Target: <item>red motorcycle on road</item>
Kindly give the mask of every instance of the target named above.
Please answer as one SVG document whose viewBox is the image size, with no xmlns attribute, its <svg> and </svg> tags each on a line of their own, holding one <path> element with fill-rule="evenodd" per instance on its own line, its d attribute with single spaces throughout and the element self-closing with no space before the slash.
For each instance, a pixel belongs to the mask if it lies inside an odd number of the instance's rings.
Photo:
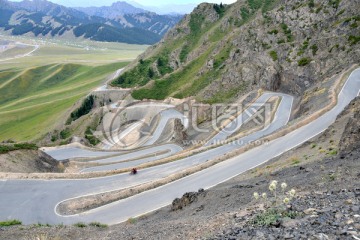
<svg viewBox="0 0 360 240">
<path fill-rule="evenodd" d="M 133 168 L 130 173 L 132 175 L 133 175 L 137 174 L 138 170 L 135 168 Z"/>
</svg>

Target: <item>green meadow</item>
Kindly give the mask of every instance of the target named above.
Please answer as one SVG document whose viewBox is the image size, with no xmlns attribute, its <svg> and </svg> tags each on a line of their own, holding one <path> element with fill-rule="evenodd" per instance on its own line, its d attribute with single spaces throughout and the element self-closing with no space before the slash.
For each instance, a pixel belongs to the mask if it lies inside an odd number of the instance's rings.
<svg viewBox="0 0 360 240">
<path fill-rule="evenodd" d="M 126 66 L 129 62 L 145 50 L 146 46 L 139 46 L 135 45 L 98 43 L 87 42 L 82 44 L 71 46 L 60 43 L 43 43 L 38 50 L 29 56 L 4 61 L 0 61 L 0 141 L 11 139 L 17 141 L 28 141 L 40 139 L 50 131 L 60 122 L 64 122 L 71 107 L 82 98 L 101 85 L 115 71 Z"/>
</svg>

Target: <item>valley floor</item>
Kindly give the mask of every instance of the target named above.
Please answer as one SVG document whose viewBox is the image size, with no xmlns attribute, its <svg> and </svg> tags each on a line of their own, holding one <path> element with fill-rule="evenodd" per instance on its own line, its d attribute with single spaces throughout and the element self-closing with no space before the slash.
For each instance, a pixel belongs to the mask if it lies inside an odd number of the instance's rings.
<svg viewBox="0 0 360 240">
<path fill-rule="evenodd" d="M 145 50 L 147 46 L 116 43 L 102 43 L 90 41 L 76 41 L 72 42 L 49 40 L 41 40 L 33 38 L 4 36 L 0 34 L 0 49 L 9 49 L 0 53 L 0 141 L 13 140 L 18 142 L 44 139 L 55 128 L 62 128 L 68 118 L 70 109 L 81 99 L 104 82 L 117 71 L 125 66 Z"/>
</svg>

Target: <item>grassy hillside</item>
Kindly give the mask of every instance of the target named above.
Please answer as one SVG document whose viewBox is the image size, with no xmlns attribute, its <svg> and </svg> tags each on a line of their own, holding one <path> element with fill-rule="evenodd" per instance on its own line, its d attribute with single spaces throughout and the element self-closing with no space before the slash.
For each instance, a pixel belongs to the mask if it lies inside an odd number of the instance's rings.
<svg viewBox="0 0 360 240">
<path fill-rule="evenodd" d="M 133 97 L 137 99 L 164 99 L 170 96 L 178 98 L 182 98 L 196 95 L 213 81 L 219 78 L 224 68 L 223 64 L 229 57 L 230 53 L 233 48 L 231 44 L 219 44 L 220 40 L 229 41 L 229 33 L 233 30 L 246 22 L 251 14 L 244 20 L 237 22 L 237 26 L 223 27 L 223 19 L 227 20 L 231 14 L 229 5 L 203 4 L 197 7 L 194 12 L 182 21 L 175 30 L 177 37 L 173 37 L 171 32 L 165 39 L 164 44 L 160 44 L 154 52 L 140 60 L 138 65 L 124 73 L 112 85 L 125 87 L 144 86 L 144 87 L 133 92 Z M 224 101 L 232 97 L 236 92 L 233 90 L 216 95 L 212 98 L 207 100 L 207 102 L 218 102 Z M 263 3 L 258 1 L 257 9 L 262 8 L 264 12 L 270 10 L 276 1 L 274 0 L 268 0 Z M 213 69 L 204 74 L 199 74 L 206 63 L 213 58 L 214 60 L 213 65 Z M 196 51 L 196 59 L 190 55 Z M 206 49 L 202 44 L 206 38 Z M 235 90 L 241 90 L 244 86 L 240 86 Z M 148 84 L 151 80 L 155 80 L 152 84 Z M 175 58 L 168 55 L 175 55 Z"/>
<path fill-rule="evenodd" d="M 4 77 L 0 78 L 0 141 L 8 139 L 13 139 L 17 141 L 31 140 L 39 137 L 48 132 L 53 124 L 60 120 L 68 109 L 81 98 L 88 94 L 93 89 L 100 85 L 109 74 L 126 65 L 126 62 L 121 62 L 94 67 L 90 66 L 74 64 L 60 64 L 56 65 L 52 64 L 18 71 L 11 70 L 0 72 Z"/>
<path fill-rule="evenodd" d="M 27 141 L 41 138 L 60 122 L 65 122 L 68 117 L 69 110 L 77 101 L 102 84 L 110 74 L 121 68 L 126 66 L 128 62 L 145 50 L 146 46 L 111 43 L 102 43 L 86 41 L 69 43 L 63 42 L 44 42 L 26 38 L 6 39 L 13 43 L 16 41 L 40 46 L 40 48 L 29 56 L 22 58 L 3 60 L 16 55 L 10 54 L 5 57 L 0 56 L 0 141 L 11 139 L 18 141 Z M 4 36 L 0 36 L 0 39 L 6 40 Z M 33 46 L 27 50 L 32 51 Z M 20 54 L 26 54 L 23 50 Z"/>
</svg>

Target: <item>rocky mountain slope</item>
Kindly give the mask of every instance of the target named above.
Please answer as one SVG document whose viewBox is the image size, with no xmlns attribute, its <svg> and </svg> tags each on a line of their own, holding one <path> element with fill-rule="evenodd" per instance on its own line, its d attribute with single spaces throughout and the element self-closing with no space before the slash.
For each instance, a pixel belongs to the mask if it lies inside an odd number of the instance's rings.
<svg viewBox="0 0 360 240">
<path fill-rule="evenodd" d="M 89 15 L 81 11 L 42 0 L 37 0 L 31 1 L 27 0 L 20 2 L 12 2 L 5 0 L 0 0 L 0 28 L 6 32 L 13 35 L 26 35 L 44 37 L 82 37 L 98 41 L 123 42 L 137 44 L 153 44 L 159 41 L 162 35 L 163 35 L 180 20 L 181 16 L 162 16 L 151 13 L 144 13 L 121 15 L 116 15 L 116 18 L 110 18 L 111 16 L 104 17 L 96 15 Z"/>
<path fill-rule="evenodd" d="M 360 37 L 359 32 L 359 25 L 360 17 L 357 11 L 360 6 L 359 2 L 355 0 L 314 0 L 304 1 L 292 0 L 288 1 L 282 0 L 241 0 L 231 5 L 201 4 L 166 35 L 164 39 L 141 56 L 112 84 L 116 86 L 127 87 L 142 87 L 132 92 L 133 97 L 137 99 L 164 99 L 168 97 L 185 98 L 193 95 L 200 101 L 209 103 L 222 102 L 234 99 L 252 90 L 260 88 L 273 91 L 280 91 L 300 96 L 308 89 L 312 87 L 350 65 L 359 61 L 360 55 L 358 49 Z"/>
</svg>

